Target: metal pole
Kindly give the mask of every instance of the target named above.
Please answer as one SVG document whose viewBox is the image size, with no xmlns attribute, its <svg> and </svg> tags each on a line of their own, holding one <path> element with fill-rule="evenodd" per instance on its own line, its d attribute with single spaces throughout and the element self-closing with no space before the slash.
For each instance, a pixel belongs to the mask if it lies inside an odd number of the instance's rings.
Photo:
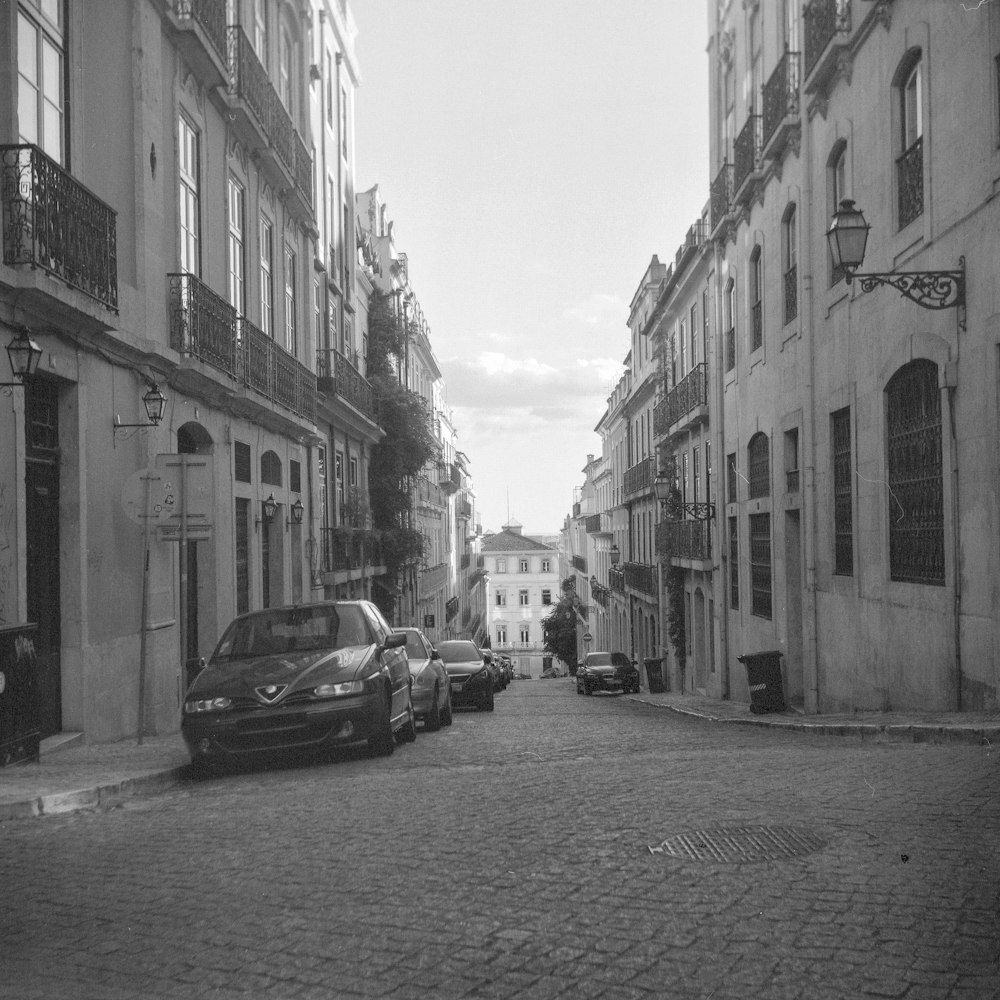
<svg viewBox="0 0 1000 1000">
<path fill-rule="evenodd" d="M 145 725 L 145 693 L 147 665 L 147 650 L 148 616 L 150 580 L 149 580 L 151 501 L 150 481 L 160 477 L 148 474 L 142 477 L 144 485 L 143 552 L 143 569 L 140 636 L 139 694 L 137 722 L 137 743 L 142 744 Z"/>
<path fill-rule="evenodd" d="M 188 642 L 188 620 L 187 605 L 188 593 L 187 508 L 187 490 L 186 473 L 188 454 L 182 454 L 178 456 L 180 460 L 179 502 L 180 507 L 179 560 L 180 582 L 180 606 L 179 611 L 180 633 L 180 655 L 182 675 L 182 688 L 184 687 Z"/>
</svg>

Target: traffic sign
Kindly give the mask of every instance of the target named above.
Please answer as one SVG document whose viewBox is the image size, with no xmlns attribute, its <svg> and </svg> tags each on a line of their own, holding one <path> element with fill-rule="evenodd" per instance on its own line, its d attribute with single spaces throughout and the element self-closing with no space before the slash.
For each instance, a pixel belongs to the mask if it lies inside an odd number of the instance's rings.
<svg viewBox="0 0 1000 1000">
<path fill-rule="evenodd" d="M 593 635 L 588 631 L 583 634 L 583 641 L 588 643 L 593 640 Z"/>
</svg>

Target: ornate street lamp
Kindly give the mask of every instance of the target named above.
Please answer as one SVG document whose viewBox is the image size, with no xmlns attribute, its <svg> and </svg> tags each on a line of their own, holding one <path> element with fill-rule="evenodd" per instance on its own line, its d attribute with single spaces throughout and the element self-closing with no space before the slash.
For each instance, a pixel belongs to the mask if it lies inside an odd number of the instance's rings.
<svg viewBox="0 0 1000 1000">
<path fill-rule="evenodd" d="M 290 508 L 291 518 L 291 522 L 295 524 L 302 524 L 305 509 L 300 498 L 297 498 L 295 502 Z"/>
<path fill-rule="evenodd" d="M 262 502 L 262 517 L 265 522 L 270 523 L 273 519 L 276 513 L 278 505 L 272 493 L 267 499 Z"/>
<path fill-rule="evenodd" d="M 152 381 L 148 381 L 148 388 L 141 398 L 147 415 L 147 423 L 121 423 L 117 415 L 113 419 L 113 431 L 124 428 L 142 428 L 158 426 L 163 417 L 166 402 L 166 398 L 159 389 L 158 384 Z"/>
<path fill-rule="evenodd" d="M 0 384 L 4 386 L 24 385 L 24 378 L 29 378 L 35 375 L 42 353 L 40 346 L 30 338 L 26 327 L 21 327 L 18 334 L 9 342 L 6 348 L 12 373 L 17 380 L 16 382 Z"/>
<path fill-rule="evenodd" d="M 863 263 L 870 226 L 852 200 L 846 199 L 841 202 L 826 233 L 834 267 L 843 270 L 848 284 L 855 278 L 859 279 L 862 292 L 870 292 L 878 285 L 888 285 L 895 288 L 904 296 L 926 309 L 938 310 L 955 307 L 963 310 L 959 325 L 964 330 L 965 284 L 965 256 L 959 258 L 960 269 L 941 271 L 888 272 L 856 273 Z"/>
<path fill-rule="evenodd" d="M 609 553 L 609 557 L 612 566 L 616 566 L 619 562 L 621 557 L 620 549 L 616 543 L 611 546 Z"/>
<path fill-rule="evenodd" d="M 679 515 L 684 514 L 698 520 L 709 520 L 715 517 L 715 504 L 710 502 L 686 503 L 680 501 L 674 479 L 667 470 L 660 469 L 654 480 L 654 492 L 665 515 L 675 520 Z"/>
</svg>

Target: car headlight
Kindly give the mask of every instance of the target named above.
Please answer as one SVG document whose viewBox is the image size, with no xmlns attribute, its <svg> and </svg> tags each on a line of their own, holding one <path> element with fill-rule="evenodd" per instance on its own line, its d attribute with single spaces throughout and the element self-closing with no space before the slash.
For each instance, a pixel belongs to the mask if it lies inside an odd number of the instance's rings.
<svg viewBox="0 0 1000 1000">
<path fill-rule="evenodd" d="M 314 690 L 314 694 L 318 697 L 324 698 L 341 697 L 352 695 L 360 694 L 364 692 L 364 682 L 359 680 L 354 681 L 319 685 Z"/>
<path fill-rule="evenodd" d="M 184 707 L 185 713 L 190 714 L 218 711 L 223 711 L 229 708 L 232 704 L 232 699 L 227 697 L 216 697 L 218 698 L 199 700 L 190 700 L 186 702 Z"/>
</svg>

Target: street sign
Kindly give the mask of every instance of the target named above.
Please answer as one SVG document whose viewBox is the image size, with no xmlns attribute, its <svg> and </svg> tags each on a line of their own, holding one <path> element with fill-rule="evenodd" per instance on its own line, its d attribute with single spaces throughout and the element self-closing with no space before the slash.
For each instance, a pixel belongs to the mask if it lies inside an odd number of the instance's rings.
<svg viewBox="0 0 1000 1000">
<path fill-rule="evenodd" d="M 170 516 L 176 502 L 174 487 L 166 485 L 158 469 L 146 468 L 133 473 L 126 481 L 122 488 L 121 499 L 122 508 L 127 517 L 136 524 L 143 526 L 146 519 L 146 490 L 148 482 L 149 496 L 149 520 L 154 524 Z"/>
<path fill-rule="evenodd" d="M 185 454 L 157 454 L 155 471 L 161 478 L 164 493 L 172 498 L 170 507 L 157 522 L 158 536 L 161 541 L 197 541 L 211 539 L 214 498 L 213 468 L 211 455 Z"/>
<path fill-rule="evenodd" d="M 585 632 L 582 637 L 584 642 L 590 643 L 593 639 L 593 635 L 589 632 Z"/>
</svg>

